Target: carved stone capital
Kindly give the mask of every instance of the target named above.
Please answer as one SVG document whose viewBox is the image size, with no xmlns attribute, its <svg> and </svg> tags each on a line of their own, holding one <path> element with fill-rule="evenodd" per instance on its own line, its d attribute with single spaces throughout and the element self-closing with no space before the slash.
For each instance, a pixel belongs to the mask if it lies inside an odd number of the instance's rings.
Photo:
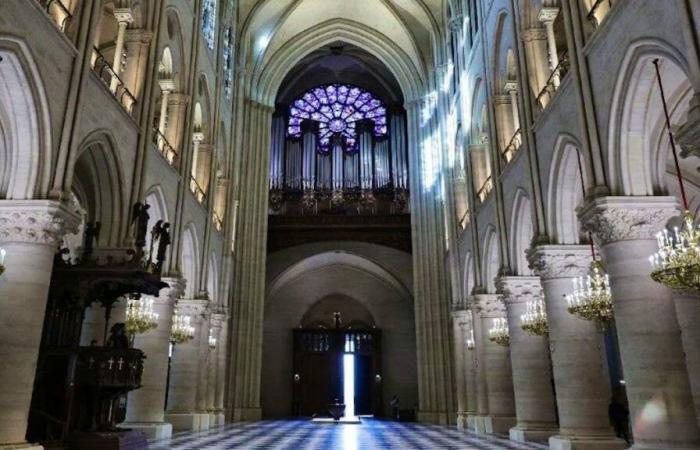
<svg viewBox="0 0 700 450">
<path fill-rule="evenodd" d="M 518 85 L 517 81 L 507 81 L 504 85 L 504 91 L 510 94 L 512 92 L 518 92 Z"/>
<path fill-rule="evenodd" d="M 25 201 L 21 200 L 1 200 L 0 205 L 0 242 L 15 242 L 41 244 L 57 246 L 66 233 L 76 232 L 81 219 L 75 212 L 71 211 L 62 203 L 54 201 L 44 200 Z"/>
<path fill-rule="evenodd" d="M 538 20 L 544 23 L 550 22 L 554 22 L 559 13 L 559 8 L 555 7 L 543 7 L 540 11 L 538 15 Z"/>
<path fill-rule="evenodd" d="M 127 8 L 114 8 L 114 16 L 118 23 L 122 23 L 129 24 L 134 21 L 133 15 L 131 9 Z"/>
<path fill-rule="evenodd" d="M 456 310 L 451 312 L 452 318 L 454 323 L 461 328 L 470 327 L 471 325 L 471 311 L 465 309 Z"/>
<path fill-rule="evenodd" d="M 613 242 L 628 240 L 654 240 L 656 234 L 665 227 L 669 219 L 680 214 L 676 199 L 672 197 L 599 197 L 589 202 L 578 210 L 578 215 L 584 230 L 594 233 L 601 245 Z"/>
<path fill-rule="evenodd" d="M 501 277 L 495 282 L 499 293 L 503 294 L 503 300 L 506 304 L 513 303 L 524 303 L 540 297 L 542 290 L 540 279 L 539 277 L 519 276 L 511 276 L 507 277 Z"/>
<path fill-rule="evenodd" d="M 526 29 L 522 31 L 521 35 L 524 42 L 529 42 L 539 40 L 543 40 L 543 41 L 547 39 L 546 30 L 543 28 L 529 28 L 531 29 Z"/>
<path fill-rule="evenodd" d="M 161 289 L 159 297 L 163 299 L 168 299 L 172 301 L 175 301 L 184 293 L 186 284 L 184 279 L 177 277 L 162 277 L 161 280 L 169 285 L 169 287 Z"/>
<path fill-rule="evenodd" d="M 212 313 L 210 317 L 210 320 L 211 328 L 217 330 L 217 331 L 221 329 L 226 320 L 226 315 L 221 313 Z"/>
<path fill-rule="evenodd" d="M 462 15 L 456 15 L 452 17 L 451 17 L 448 22 L 448 28 L 453 32 L 457 32 L 461 31 L 461 30 L 463 19 Z"/>
<path fill-rule="evenodd" d="M 477 294 L 473 296 L 475 301 L 474 305 L 482 318 L 492 318 L 505 317 L 506 313 L 505 304 L 503 303 L 502 296 L 498 294 Z"/>
<path fill-rule="evenodd" d="M 191 316 L 194 321 L 198 322 L 203 319 L 205 319 L 209 310 L 209 301 L 202 299 L 179 299 L 176 304 L 178 311 L 178 313 Z"/>
<path fill-rule="evenodd" d="M 158 81 L 161 91 L 171 93 L 175 88 L 175 84 L 173 79 L 169 78 L 163 78 L 158 80 Z M 170 95 L 168 98 L 168 103 L 169 105 L 172 100 L 171 96 Z"/>
<path fill-rule="evenodd" d="M 674 130 L 674 135 L 681 149 L 681 157 L 685 158 L 692 155 L 700 158 L 700 93 L 696 93 L 691 99 L 686 122 Z"/>
<path fill-rule="evenodd" d="M 592 259 L 590 248 L 584 245 L 543 245 L 530 249 L 527 253 L 529 265 L 541 279 L 572 278 L 582 276 L 588 273 Z"/>
</svg>

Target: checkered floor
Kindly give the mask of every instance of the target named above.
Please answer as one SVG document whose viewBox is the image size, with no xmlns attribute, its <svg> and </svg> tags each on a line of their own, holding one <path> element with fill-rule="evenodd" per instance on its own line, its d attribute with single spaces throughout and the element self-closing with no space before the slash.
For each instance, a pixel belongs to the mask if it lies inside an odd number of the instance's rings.
<svg viewBox="0 0 700 450">
<path fill-rule="evenodd" d="M 454 428 L 426 425 L 401 423 L 364 419 L 362 424 L 356 425 L 313 424 L 309 421 L 290 420 L 284 421 L 269 421 L 231 424 L 204 432 L 194 433 L 181 433 L 174 435 L 172 439 L 150 442 L 150 450 L 216 450 L 243 449 L 258 450 L 262 449 L 279 450 L 383 450 L 388 449 L 411 450 L 499 450 L 504 449 L 523 450 L 546 449 L 545 446 L 519 444 L 502 438 L 477 436 Z"/>
</svg>

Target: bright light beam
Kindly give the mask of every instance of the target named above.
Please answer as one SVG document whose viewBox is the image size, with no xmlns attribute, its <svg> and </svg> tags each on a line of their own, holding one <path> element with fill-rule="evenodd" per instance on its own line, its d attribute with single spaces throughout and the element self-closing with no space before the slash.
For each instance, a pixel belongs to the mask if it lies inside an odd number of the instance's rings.
<svg viewBox="0 0 700 450">
<path fill-rule="evenodd" d="M 345 417 L 350 418 L 355 417 L 355 405 L 354 401 L 355 393 L 354 372 L 355 374 L 354 361 L 354 354 L 346 353 L 343 358 L 343 380 L 345 411 Z"/>
</svg>

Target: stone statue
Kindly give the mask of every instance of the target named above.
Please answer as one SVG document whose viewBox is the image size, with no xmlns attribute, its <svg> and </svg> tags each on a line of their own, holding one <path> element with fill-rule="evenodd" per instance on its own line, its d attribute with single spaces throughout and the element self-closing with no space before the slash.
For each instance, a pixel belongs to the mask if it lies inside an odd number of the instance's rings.
<svg viewBox="0 0 700 450">
<path fill-rule="evenodd" d="M 87 223 L 85 227 L 84 238 L 83 254 L 83 258 L 90 256 L 94 250 L 94 244 L 98 241 L 101 228 L 101 222 L 97 221 L 93 223 Z"/>
<path fill-rule="evenodd" d="M 132 209 L 132 225 L 136 224 L 135 244 L 141 254 L 143 254 L 143 248 L 145 248 L 148 223 L 150 216 L 148 212 L 151 206 L 144 202 L 145 203 L 136 202 Z"/>
<path fill-rule="evenodd" d="M 171 239 L 169 231 L 170 224 L 166 222 L 161 226 L 159 234 L 159 241 L 157 254 L 156 263 L 157 272 L 160 273 L 162 271 L 162 267 L 166 257 L 166 252 L 168 247 L 171 243 Z"/>
</svg>

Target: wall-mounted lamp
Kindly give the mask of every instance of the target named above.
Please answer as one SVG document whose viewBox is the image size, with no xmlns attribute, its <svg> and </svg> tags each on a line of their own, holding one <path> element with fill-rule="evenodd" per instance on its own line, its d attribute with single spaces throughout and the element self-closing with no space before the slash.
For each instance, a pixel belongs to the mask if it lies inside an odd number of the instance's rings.
<svg viewBox="0 0 700 450">
<path fill-rule="evenodd" d="M 295 383 L 299 383 L 301 378 L 299 374 L 297 373 L 295 373 L 293 377 Z"/>
<path fill-rule="evenodd" d="M 375 377 L 375 381 L 378 383 L 382 381 L 382 376 L 380 374 L 376 374 Z"/>
</svg>

